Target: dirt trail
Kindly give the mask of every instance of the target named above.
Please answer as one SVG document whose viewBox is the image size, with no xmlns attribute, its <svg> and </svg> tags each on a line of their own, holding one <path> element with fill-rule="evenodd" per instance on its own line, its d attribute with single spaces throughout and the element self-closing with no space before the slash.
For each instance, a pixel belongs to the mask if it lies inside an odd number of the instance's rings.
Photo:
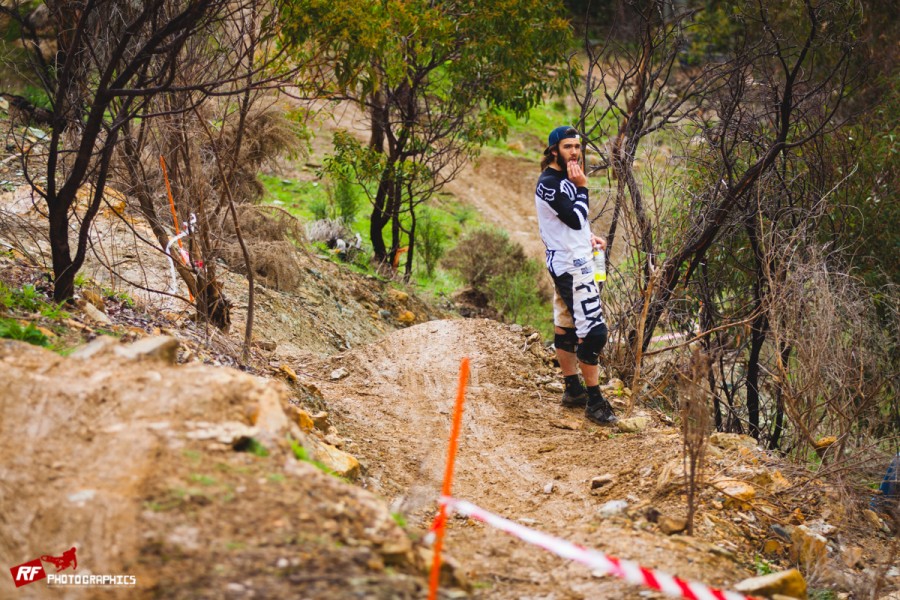
<svg viewBox="0 0 900 600">
<path fill-rule="evenodd" d="M 472 367 L 453 494 L 514 520 L 579 543 L 715 585 L 730 585 L 750 574 L 733 563 L 709 552 L 713 547 L 645 532 L 626 517 L 601 518 L 596 510 L 609 499 L 628 500 L 630 515 L 640 514 L 652 495 L 660 464 L 680 455 L 679 436 L 674 430 L 628 435 L 612 435 L 583 421 L 579 411 L 563 409 L 557 403 L 557 394 L 544 389 L 552 374 L 540 355 L 539 344 L 531 345 L 522 330 L 487 320 L 446 320 L 426 323 L 395 333 L 370 346 L 334 357 L 318 365 L 318 384 L 333 412 L 340 433 L 357 441 L 358 455 L 367 469 L 365 484 L 406 513 L 411 523 L 426 529 L 432 519 L 443 473 L 450 419 L 461 357 L 470 356 Z M 446 546 L 473 584 L 478 598 L 634 598 L 639 590 L 615 580 L 593 578 L 587 568 L 560 559 L 474 522 L 452 519 Z M 617 478 L 604 495 L 591 495 L 590 478 L 609 472 Z M 329 376 L 339 366 L 350 372 L 346 378 L 334 381 Z"/>
</svg>

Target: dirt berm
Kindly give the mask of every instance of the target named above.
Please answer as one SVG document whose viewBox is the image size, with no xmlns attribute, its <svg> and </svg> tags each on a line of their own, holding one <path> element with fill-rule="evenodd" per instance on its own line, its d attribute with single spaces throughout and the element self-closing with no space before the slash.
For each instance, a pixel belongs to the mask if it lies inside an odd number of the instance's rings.
<svg viewBox="0 0 900 600">
<path fill-rule="evenodd" d="M 99 338 L 68 358 L 19 342 L 0 340 L 0 370 L 3 374 L 0 433 L 0 554 L 7 563 L 4 570 L 46 555 L 58 556 L 75 546 L 78 567 L 61 572 L 70 575 L 133 575 L 138 585 L 132 588 L 50 587 L 43 580 L 16 589 L 10 576 L 0 577 L 0 598 L 157 597 L 161 598 L 288 597 L 329 598 L 415 598 L 422 586 L 421 568 L 406 534 L 392 519 L 383 502 L 369 492 L 343 482 L 294 457 L 286 437 L 291 429 L 289 391 L 281 384 L 225 368 L 171 364 L 175 343 L 171 338 L 149 338 L 128 347 L 111 338 Z M 269 456 L 234 451 L 233 444 L 251 436 L 266 446 Z M 51 574 L 55 571 L 46 560 L 43 567 Z"/>
</svg>

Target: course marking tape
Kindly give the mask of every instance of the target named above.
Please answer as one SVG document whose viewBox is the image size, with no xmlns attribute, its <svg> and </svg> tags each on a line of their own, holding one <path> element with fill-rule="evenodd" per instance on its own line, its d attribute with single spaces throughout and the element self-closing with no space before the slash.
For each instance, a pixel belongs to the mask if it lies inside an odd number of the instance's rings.
<svg viewBox="0 0 900 600">
<path fill-rule="evenodd" d="M 613 575 L 635 584 L 642 585 L 674 597 L 687 598 L 691 600 L 759 600 L 754 597 L 732 592 L 711 588 L 701 583 L 686 581 L 664 573 L 642 567 L 636 563 L 605 555 L 599 552 L 529 528 L 489 512 L 467 501 L 445 496 L 441 496 L 441 505 L 456 513 L 475 519 L 553 553 L 561 557 L 576 561 L 603 573 Z"/>
</svg>

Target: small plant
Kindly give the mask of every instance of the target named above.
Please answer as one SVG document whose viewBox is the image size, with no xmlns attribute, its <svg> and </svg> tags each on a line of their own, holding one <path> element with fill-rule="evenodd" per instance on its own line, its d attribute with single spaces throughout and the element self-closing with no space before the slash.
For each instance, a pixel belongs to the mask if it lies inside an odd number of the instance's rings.
<svg viewBox="0 0 900 600">
<path fill-rule="evenodd" d="M 360 206 L 360 202 L 353 185 L 348 179 L 342 178 L 338 178 L 336 182 L 331 186 L 329 186 L 329 193 L 336 209 L 337 216 L 348 226 L 352 225 L 356 218 Z"/>
<path fill-rule="evenodd" d="M 35 345 L 45 347 L 49 345 L 49 340 L 46 335 L 36 328 L 33 323 L 29 323 L 27 327 L 23 327 L 18 321 L 11 319 L 6 319 L 0 318 L 0 338 L 4 338 L 22 341 Z"/>
<path fill-rule="evenodd" d="M 443 256 L 445 251 L 447 236 L 445 229 L 438 219 L 436 211 L 427 206 L 422 209 L 416 229 L 416 237 L 415 244 L 425 265 L 428 277 L 432 277 L 438 262 Z"/>
<path fill-rule="evenodd" d="M 247 452 L 259 457 L 269 457 L 269 452 L 259 441 L 254 438 L 244 438 L 235 445 L 235 450 L 242 452 Z"/>
<path fill-rule="evenodd" d="M 310 459 L 308 452 L 304 446 L 295 440 L 290 440 L 290 445 L 295 458 L 304 462 L 307 462 L 325 473 L 336 477 L 346 482 L 347 480 L 339 475 L 333 470 L 323 463 L 319 461 Z"/>
<path fill-rule="evenodd" d="M 404 516 L 404 515 L 398 512 L 391 511 L 391 516 L 394 521 L 399 527 L 404 528 L 407 526 L 407 521 Z"/>
<path fill-rule="evenodd" d="M 763 558 L 758 555 L 754 557 L 754 564 L 757 576 L 767 575 L 773 573 L 774 570 L 771 564 Z"/>
<path fill-rule="evenodd" d="M 216 484 L 216 480 L 212 477 L 207 475 L 199 474 L 191 474 L 189 478 L 192 482 L 198 483 L 204 486 L 210 486 Z"/>
</svg>

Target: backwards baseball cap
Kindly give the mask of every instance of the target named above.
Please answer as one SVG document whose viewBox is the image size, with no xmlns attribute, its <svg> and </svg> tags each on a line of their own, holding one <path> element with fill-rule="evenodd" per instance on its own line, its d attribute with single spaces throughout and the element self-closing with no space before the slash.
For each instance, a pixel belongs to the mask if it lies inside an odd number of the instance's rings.
<svg viewBox="0 0 900 600">
<path fill-rule="evenodd" d="M 548 145 L 544 152 L 545 155 L 549 154 L 554 147 L 563 139 L 571 138 L 580 139 L 580 135 L 574 127 L 565 125 L 554 128 L 550 133 L 548 137 Z"/>
</svg>

